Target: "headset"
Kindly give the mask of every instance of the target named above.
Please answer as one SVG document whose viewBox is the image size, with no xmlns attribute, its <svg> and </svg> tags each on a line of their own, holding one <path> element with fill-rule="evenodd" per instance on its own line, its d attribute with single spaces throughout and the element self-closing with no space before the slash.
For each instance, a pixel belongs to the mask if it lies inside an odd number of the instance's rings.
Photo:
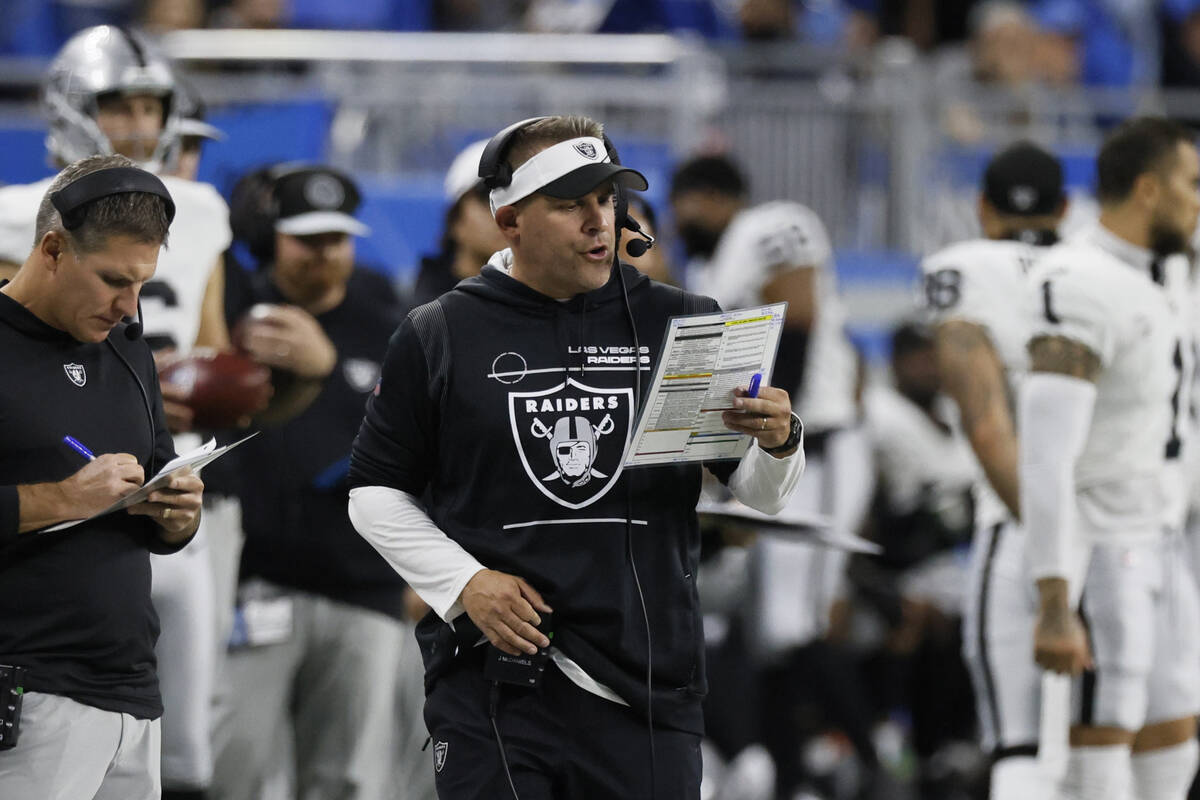
<svg viewBox="0 0 1200 800">
<path fill-rule="evenodd" d="M 628 216 L 628 200 L 622 187 L 613 181 L 616 236 L 613 265 L 621 287 L 625 310 L 633 342 L 635 387 L 631 423 L 637 420 L 642 394 L 641 379 L 640 344 L 624 273 L 619 260 L 621 230 L 627 230 L 642 238 L 626 242 L 626 252 L 634 259 L 643 255 L 655 244 L 655 238 L 643 232 L 639 223 Z M 654 797 L 657 784 L 652 702 L 652 642 L 649 616 L 632 546 L 632 488 L 626 480 L 625 508 L 626 553 L 639 597 L 647 637 L 646 652 L 647 731 L 650 760 L 650 796 Z M 505 158 L 513 137 L 526 126 L 552 117 L 540 116 L 523 120 L 508 126 L 491 138 L 481 154 L 478 175 L 489 190 L 511 185 L 514 170 Z M 493 684 L 489 713 L 502 763 L 514 800 L 520 800 L 513 780 L 496 720 L 498 684 Z M 606 133 L 601 136 L 611 162 L 620 166 L 619 153 Z"/>
<path fill-rule="evenodd" d="M 294 173 L 317 169 L 336 171 L 319 164 L 296 161 L 259 167 L 243 175 L 235 184 L 230 197 L 230 224 L 234 241 L 244 243 L 260 269 L 275 261 L 275 228 L 279 215 L 279 200 L 276 192 L 280 180 Z M 362 200 L 357 186 L 351 180 L 350 185 L 357 202 Z"/>
<path fill-rule="evenodd" d="M 481 154 L 478 175 L 488 189 L 502 188 L 511 184 L 513 176 L 512 166 L 505 159 L 512 140 L 519 131 L 535 122 L 552 118 L 545 115 L 522 120 L 506 127 L 490 139 Z M 626 242 L 626 251 L 629 256 L 636 258 L 645 254 L 655 244 L 655 238 L 645 233 L 638 222 L 628 216 L 628 200 L 621 186 L 614 181 L 616 235 L 617 239 L 615 250 L 619 252 L 621 230 L 626 230 L 641 237 Z M 601 137 L 612 163 L 620 165 L 621 161 L 612 140 L 604 133 Z"/>
<path fill-rule="evenodd" d="M 103 197 L 127 193 L 144 193 L 156 195 L 164 201 L 168 225 L 173 221 L 176 211 L 174 200 L 160 179 L 148 171 L 135 167 L 112 167 L 85 174 L 50 195 L 50 201 L 61 217 L 63 226 L 68 231 L 76 231 L 85 224 L 90 204 Z M 134 341 L 142 336 L 143 328 L 140 296 L 137 302 L 137 317 L 123 329 L 127 339 Z"/>
<path fill-rule="evenodd" d="M 275 256 L 275 233 L 274 228 L 276 213 L 274 194 L 275 166 L 264 166 L 247 173 L 237 180 L 230 197 L 230 223 L 234 240 L 245 244 L 251 255 L 260 267 L 273 261 Z"/>
<path fill-rule="evenodd" d="M 127 193 L 146 193 L 156 195 L 164 201 L 168 224 L 174 219 L 176 209 L 174 201 L 162 181 L 156 176 L 142 168 L 118 166 L 99 170 L 83 175 L 50 195 L 51 202 L 60 215 L 65 229 L 69 231 L 77 230 L 86 222 L 88 205 L 96 200 L 113 195 Z"/>
</svg>

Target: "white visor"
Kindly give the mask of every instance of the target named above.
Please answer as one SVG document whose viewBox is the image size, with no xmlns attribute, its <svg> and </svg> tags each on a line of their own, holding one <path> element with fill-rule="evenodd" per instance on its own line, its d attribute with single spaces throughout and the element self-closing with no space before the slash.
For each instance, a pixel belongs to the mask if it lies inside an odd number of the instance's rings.
<svg viewBox="0 0 1200 800">
<path fill-rule="evenodd" d="M 278 220 L 274 229 L 281 233 L 298 236 L 335 232 L 364 237 L 370 235 L 370 228 L 350 215 L 335 211 L 314 211 Z"/>
<path fill-rule="evenodd" d="M 509 185 L 492 189 L 489 196 L 493 216 L 500 207 L 512 204 L 537 192 L 560 198 L 574 198 L 583 196 L 607 180 L 618 182 L 627 188 L 644 191 L 648 185 L 644 176 L 634 170 L 611 163 L 607 150 L 602 140 L 594 137 L 580 137 L 555 144 L 539 152 L 515 170 Z"/>
</svg>

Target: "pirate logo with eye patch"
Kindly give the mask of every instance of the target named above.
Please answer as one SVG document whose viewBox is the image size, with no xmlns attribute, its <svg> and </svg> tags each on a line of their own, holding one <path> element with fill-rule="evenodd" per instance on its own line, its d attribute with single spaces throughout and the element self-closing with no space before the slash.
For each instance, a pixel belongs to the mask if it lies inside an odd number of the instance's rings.
<svg viewBox="0 0 1200 800">
<path fill-rule="evenodd" d="M 582 508 L 598 500 L 612 487 L 620 473 L 631 427 L 633 393 L 631 388 L 608 389 L 591 387 L 569 378 L 553 388 L 534 392 L 513 392 L 509 394 L 509 413 L 515 445 L 529 479 L 544 494 L 559 504 L 572 509 Z"/>
</svg>

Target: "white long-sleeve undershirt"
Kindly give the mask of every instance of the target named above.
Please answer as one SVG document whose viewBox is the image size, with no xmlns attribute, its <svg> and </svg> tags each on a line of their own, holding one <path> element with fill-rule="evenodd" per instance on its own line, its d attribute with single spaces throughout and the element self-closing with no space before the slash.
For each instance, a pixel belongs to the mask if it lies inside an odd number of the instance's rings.
<svg viewBox="0 0 1200 800">
<path fill-rule="evenodd" d="M 388 486 L 355 487 L 350 493 L 349 514 L 356 529 L 444 621 L 451 622 L 464 611 L 459 599 L 464 588 L 474 574 L 486 567 L 437 527 L 414 496 Z M 730 478 L 729 487 L 739 501 L 764 513 L 773 514 L 781 511 L 803 471 L 805 461 L 802 445 L 787 458 L 775 458 L 755 446 L 749 449 Z"/>
<path fill-rule="evenodd" d="M 392 566 L 418 595 L 444 620 L 450 623 L 465 611 L 460 596 L 471 578 L 486 567 L 436 526 L 416 497 L 400 490 L 379 485 L 351 489 L 348 513 L 356 529 Z M 755 445 L 748 450 L 729 480 L 730 490 L 739 501 L 764 513 L 775 514 L 782 510 L 803 472 L 805 461 L 802 441 L 795 453 L 784 458 L 777 458 L 765 453 Z M 610 688 L 596 681 L 564 654 L 552 647 L 552 657 L 564 674 L 581 689 L 614 702 L 625 704 Z"/>
</svg>

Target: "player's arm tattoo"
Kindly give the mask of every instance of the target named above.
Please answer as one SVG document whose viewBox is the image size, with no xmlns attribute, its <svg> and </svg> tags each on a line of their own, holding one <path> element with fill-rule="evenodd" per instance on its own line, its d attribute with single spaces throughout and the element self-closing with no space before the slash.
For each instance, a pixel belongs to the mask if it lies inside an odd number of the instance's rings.
<svg viewBox="0 0 1200 800">
<path fill-rule="evenodd" d="M 1100 369 L 1100 359 L 1089 347 L 1077 341 L 1063 336 L 1043 335 L 1034 338 L 1029 345 L 1032 372 L 1056 373 L 1093 381 Z"/>
<path fill-rule="evenodd" d="M 987 332 L 982 326 L 961 320 L 952 320 L 939 325 L 936 332 L 936 351 L 942 388 L 958 405 L 963 430 L 979 460 L 988 480 L 1013 515 L 1019 518 L 1019 501 L 1017 459 L 1017 443 L 1011 403 L 1004 375 L 1004 368 Z"/>
</svg>

